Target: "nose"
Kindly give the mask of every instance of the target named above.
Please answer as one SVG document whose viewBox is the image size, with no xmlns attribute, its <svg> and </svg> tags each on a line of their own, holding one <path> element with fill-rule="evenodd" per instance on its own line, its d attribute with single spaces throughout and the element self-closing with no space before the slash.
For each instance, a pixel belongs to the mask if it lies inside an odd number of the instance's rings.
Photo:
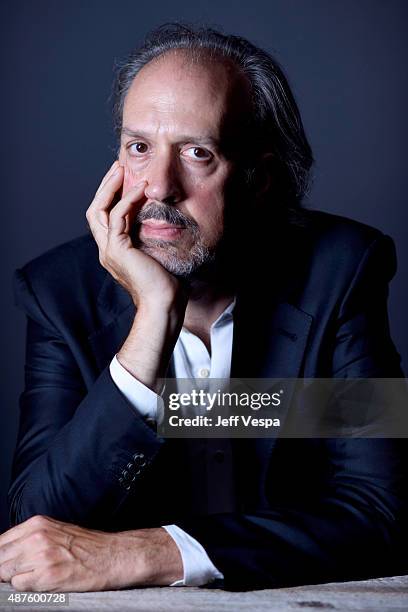
<svg viewBox="0 0 408 612">
<path fill-rule="evenodd" d="M 182 187 L 180 177 L 180 173 L 177 162 L 172 153 L 169 151 L 158 154 L 150 161 L 146 176 L 147 184 L 145 191 L 145 196 L 150 199 L 168 204 L 175 204 L 180 201 L 182 194 Z"/>
</svg>

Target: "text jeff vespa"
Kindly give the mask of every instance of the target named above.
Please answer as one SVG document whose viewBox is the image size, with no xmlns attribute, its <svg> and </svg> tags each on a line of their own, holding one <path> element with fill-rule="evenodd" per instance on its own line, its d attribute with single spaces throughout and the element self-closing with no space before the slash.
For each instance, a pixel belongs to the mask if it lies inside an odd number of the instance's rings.
<svg viewBox="0 0 408 612">
<path fill-rule="evenodd" d="M 213 417 L 206 414 L 196 414 L 192 416 L 174 414 L 168 415 L 168 425 L 172 427 L 198 428 L 203 427 L 207 428 L 234 427 L 259 427 L 267 429 L 280 426 L 280 419 L 269 416 L 263 417 L 256 417 L 251 414 L 230 414 L 225 416 L 225 409 L 238 408 L 248 408 L 255 410 L 267 407 L 278 407 L 281 401 L 280 393 L 227 393 L 218 391 L 214 393 L 207 393 L 202 390 L 198 391 L 194 390 L 189 393 L 174 393 L 169 396 L 169 410 L 176 411 L 182 407 L 199 408 L 210 411 L 217 407 L 224 413 Z"/>
</svg>

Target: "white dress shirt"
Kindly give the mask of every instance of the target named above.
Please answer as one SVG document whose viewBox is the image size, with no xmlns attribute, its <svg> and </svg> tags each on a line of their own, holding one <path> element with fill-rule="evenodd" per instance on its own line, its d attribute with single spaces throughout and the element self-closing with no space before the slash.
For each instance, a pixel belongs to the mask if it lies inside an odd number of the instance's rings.
<svg viewBox="0 0 408 612">
<path fill-rule="evenodd" d="M 235 304 L 235 299 L 223 312 L 212 325 L 210 329 L 211 356 L 201 339 L 183 327 L 174 349 L 172 357 L 173 365 L 176 378 L 187 378 L 204 379 L 208 378 L 225 379 L 230 378 L 233 331 L 233 311 Z M 170 586 L 201 586 L 217 578 L 223 578 L 222 573 L 218 571 L 199 542 L 176 525 L 163 526 L 174 540 L 181 554 L 183 565 L 183 579 L 175 582 Z M 114 382 L 127 399 L 138 411 L 142 416 L 157 419 L 157 406 L 158 396 L 151 390 L 131 375 L 119 362 L 115 356 L 110 365 L 110 373 Z"/>
</svg>

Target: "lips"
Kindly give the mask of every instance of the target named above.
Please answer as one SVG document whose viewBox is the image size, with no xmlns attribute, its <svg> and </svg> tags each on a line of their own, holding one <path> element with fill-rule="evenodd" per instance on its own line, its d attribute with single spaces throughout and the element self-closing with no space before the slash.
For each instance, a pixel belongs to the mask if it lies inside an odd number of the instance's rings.
<svg viewBox="0 0 408 612">
<path fill-rule="evenodd" d="M 172 238 L 172 239 L 180 237 L 182 233 L 185 228 L 182 226 L 171 224 L 158 220 L 150 219 L 141 223 L 140 237 L 148 237 L 164 239 L 168 238 Z"/>
<path fill-rule="evenodd" d="M 142 225 L 149 227 L 151 227 L 157 229 L 184 229 L 184 227 L 179 225 L 171 224 L 162 221 L 156 220 L 150 220 L 149 218 L 149 220 L 142 222 Z"/>
</svg>

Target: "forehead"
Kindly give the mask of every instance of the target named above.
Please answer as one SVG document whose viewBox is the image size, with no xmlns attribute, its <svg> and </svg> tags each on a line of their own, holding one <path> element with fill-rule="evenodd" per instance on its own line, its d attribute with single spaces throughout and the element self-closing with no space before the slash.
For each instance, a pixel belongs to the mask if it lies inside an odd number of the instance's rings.
<svg viewBox="0 0 408 612">
<path fill-rule="evenodd" d="M 213 137 L 221 138 L 227 128 L 238 121 L 242 114 L 249 108 L 249 87 L 245 79 L 232 64 L 217 60 L 202 59 L 194 61 L 183 52 L 171 52 L 145 65 L 135 78 L 125 99 L 123 114 L 123 125 L 127 128 L 133 130 L 141 129 L 154 132 L 176 132 L 180 130 L 189 133 L 210 132 Z"/>
</svg>

